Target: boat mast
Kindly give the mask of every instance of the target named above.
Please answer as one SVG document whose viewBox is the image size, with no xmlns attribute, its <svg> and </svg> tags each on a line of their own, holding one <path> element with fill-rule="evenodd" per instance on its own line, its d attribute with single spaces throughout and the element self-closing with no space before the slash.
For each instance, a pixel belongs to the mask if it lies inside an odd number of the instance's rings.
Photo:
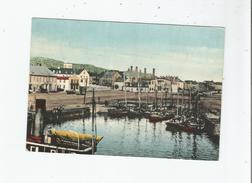
<svg viewBox="0 0 252 183">
<path fill-rule="evenodd" d="M 83 90 L 84 94 L 83 92 L 84 95 L 84 99 L 83 97 L 84 101 L 83 99 L 83 104 L 86 104 L 86 99 L 87 85 L 87 78 L 85 79 L 86 83 L 85 81 L 85 87 L 83 88 L 84 92 Z"/>
<path fill-rule="evenodd" d="M 139 109 L 140 111 L 141 103 L 140 90 L 140 80 L 139 71 L 137 71 L 138 73 L 138 99 L 139 105 Z"/>
<path fill-rule="evenodd" d="M 125 83 L 126 78 L 126 74 L 125 71 L 123 76 L 124 80 L 124 91 L 125 103 L 125 107 L 127 107 L 127 98 L 126 93 L 127 95 L 126 90 L 126 81 Z"/>
<path fill-rule="evenodd" d="M 156 80 L 155 83 L 155 109 L 157 109 L 157 89 Z"/>
<path fill-rule="evenodd" d="M 179 95 L 177 90 L 177 97 L 176 95 L 177 101 L 176 107 L 177 109 L 177 117 L 178 115 L 178 109 L 179 105 L 178 96 Z"/>
<path fill-rule="evenodd" d="M 93 92 L 92 99 L 92 153 L 93 155 L 95 151 L 96 141 L 95 143 L 96 139 L 96 132 L 95 117 L 95 94 L 94 89 L 93 87 L 93 91 L 92 94 Z"/>
<path fill-rule="evenodd" d="M 191 91 L 191 87 L 189 90 L 189 96 L 190 94 L 189 101 L 189 110 L 191 110 L 191 106 L 192 102 L 191 99 L 192 101 Z"/>
</svg>

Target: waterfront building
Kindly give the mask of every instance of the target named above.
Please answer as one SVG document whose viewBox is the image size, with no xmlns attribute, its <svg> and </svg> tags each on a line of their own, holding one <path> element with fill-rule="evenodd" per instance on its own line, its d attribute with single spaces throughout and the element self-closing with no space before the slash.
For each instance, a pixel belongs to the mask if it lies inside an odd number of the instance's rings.
<svg viewBox="0 0 252 183">
<path fill-rule="evenodd" d="M 111 87 L 115 85 L 113 84 L 117 81 L 122 81 L 122 77 L 120 73 L 117 71 L 112 70 L 110 71 L 106 71 L 100 79 L 99 82 L 100 85 L 107 86 L 111 86 Z"/>
<path fill-rule="evenodd" d="M 71 68 L 50 68 L 50 69 L 57 77 L 57 87 L 58 89 L 66 91 L 66 90 L 70 90 L 70 82 L 69 78 L 74 74 L 74 70 Z"/>
<path fill-rule="evenodd" d="M 164 79 L 154 79 L 156 80 L 151 80 L 149 86 L 149 91 L 152 92 L 156 92 L 154 91 L 161 92 L 166 92 L 170 93 L 172 90 L 172 82 L 168 80 Z"/>
<path fill-rule="evenodd" d="M 189 80 L 185 80 L 184 85 L 184 89 L 187 90 L 199 91 L 200 90 L 200 86 L 198 82 L 197 81 Z"/>
<path fill-rule="evenodd" d="M 85 69 L 75 70 L 71 68 L 50 68 L 50 69 L 57 77 L 57 85 L 58 89 L 61 89 L 65 91 L 70 90 L 78 90 L 83 91 L 84 86 L 85 87 L 88 87 L 90 83 L 90 78 L 89 74 Z"/>
<path fill-rule="evenodd" d="M 144 88 L 148 88 L 149 85 L 151 80 L 155 79 L 155 70 L 153 67 L 153 72 L 151 73 L 147 73 L 147 69 L 145 68 L 144 67 L 144 72 L 136 66 L 134 70 L 132 65 L 125 73 L 125 77 L 126 79 L 125 83 L 127 87 L 136 87 L 138 86 L 138 82 L 140 82 L 141 87 Z"/>
<path fill-rule="evenodd" d="M 77 76 L 79 79 L 79 83 L 78 81 L 79 85 L 79 92 L 82 93 L 84 93 L 82 92 L 86 89 L 85 88 L 89 87 L 90 83 L 90 76 L 88 72 L 84 69 L 83 70 L 79 70 L 81 71 L 76 74 L 78 74 Z"/>
<path fill-rule="evenodd" d="M 124 90 L 124 82 L 114 82 L 113 89 L 118 90 Z"/>
<path fill-rule="evenodd" d="M 70 85 L 70 89 L 73 90 L 78 90 L 79 88 L 79 77 L 78 76 L 74 74 L 75 75 L 73 75 L 69 77 Z"/>
<path fill-rule="evenodd" d="M 215 90 L 218 91 L 222 91 L 222 82 L 214 82 L 214 86 L 213 84 Z"/>
<path fill-rule="evenodd" d="M 57 80 L 56 75 L 47 68 L 48 67 L 42 66 L 37 66 L 31 65 L 30 68 L 29 88 L 30 91 L 37 92 L 47 92 L 56 91 L 57 89 Z"/>
</svg>

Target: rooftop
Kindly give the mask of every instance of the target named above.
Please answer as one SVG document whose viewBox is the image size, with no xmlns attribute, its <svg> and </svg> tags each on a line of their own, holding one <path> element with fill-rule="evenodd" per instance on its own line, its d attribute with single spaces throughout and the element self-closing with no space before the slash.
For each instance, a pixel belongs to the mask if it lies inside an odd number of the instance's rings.
<svg viewBox="0 0 252 183">
<path fill-rule="evenodd" d="M 47 67 L 43 66 L 37 66 L 31 65 L 30 68 L 30 74 L 33 75 L 48 76 L 55 76 L 53 72 L 48 69 Z"/>
</svg>

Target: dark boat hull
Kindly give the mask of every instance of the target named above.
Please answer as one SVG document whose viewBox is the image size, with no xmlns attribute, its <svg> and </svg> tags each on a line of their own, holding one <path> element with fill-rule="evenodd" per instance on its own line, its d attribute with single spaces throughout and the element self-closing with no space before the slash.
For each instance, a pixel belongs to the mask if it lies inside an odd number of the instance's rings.
<svg viewBox="0 0 252 183">
<path fill-rule="evenodd" d="M 169 130 L 169 129 L 173 130 L 177 130 L 186 132 L 191 133 L 202 133 L 203 131 L 203 129 L 198 128 L 189 126 L 185 124 L 181 123 L 178 123 L 168 122 L 165 124 L 167 125 L 166 129 Z"/>
</svg>

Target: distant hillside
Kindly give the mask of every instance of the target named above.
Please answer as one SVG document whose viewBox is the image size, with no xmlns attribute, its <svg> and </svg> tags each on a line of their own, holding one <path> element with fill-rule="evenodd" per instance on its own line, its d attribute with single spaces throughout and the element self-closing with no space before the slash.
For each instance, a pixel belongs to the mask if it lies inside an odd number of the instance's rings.
<svg viewBox="0 0 252 183">
<path fill-rule="evenodd" d="M 34 65 L 40 65 L 40 64 L 49 68 L 52 68 L 63 67 L 64 62 L 62 61 L 57 60 L 49 58 L 41 57 L 32 57 L 30 61 L 31 64 Z"/>
<path fill-rule="evenodd" d="M 49 58 L 41 57 L 32 57 L 30 61 L 31 64 L 34 65 L 40 65 L 40 64 L 49 68 L 59 68 L 57 67 L 63 68 L 64 61 L 57 60 Z M 93 75 L 100 74 L 108 70 L 103 68 L 102 68 L 94 66 L 95 65 L 87 64 L 78 64 L 72 63 L 73 65 L 73 69 L 76 70 L 82 69 L 85 68 L 89 73 Z M 69 63 L 68 61 L 67 63 Z"/>
</svg>

